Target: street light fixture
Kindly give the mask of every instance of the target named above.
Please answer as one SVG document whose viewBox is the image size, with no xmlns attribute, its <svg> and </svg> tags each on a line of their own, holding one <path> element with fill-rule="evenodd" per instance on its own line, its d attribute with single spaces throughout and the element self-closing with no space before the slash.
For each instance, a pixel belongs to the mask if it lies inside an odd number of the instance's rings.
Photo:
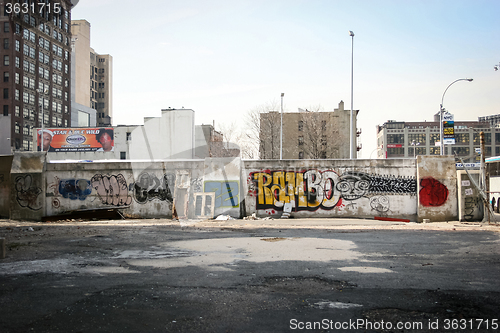
<svg viewBox="0 0 500 333">
<path fill-rule="evenodd" d="M 445 110 L 443 106 L 444 97 L 447 91 L 450 87 L 450 86 L 459 81 L 468 81 L 470 82 L 474 80 L 471 78 L 461 78 L 463 79 L 458 79 L 454 81 L 450 84 L 448 86 L 445 90 L 443 94 L 442 99 L 440 106 L 440 155 L 444 155 L 444 151 L 443 126 L 443 113 Z"/>
<path fill-rule="evenodd" d="M 351 48 L 351 103 L 350 124 L 350 159 L 356 158 L 355 157 L 355 153 L 356 149 L 354 139 L 354 132 L 353 128 L 354 124 L 353 105 L 353 42 L 355 34 L 354 35 L 353 31 L 349 31 L 349 37 L 350 35 L 352 39 Z"/>
<path fill-rule="evenodd" d="M 281 113 L 280 131 L 280 160 L 282 160 L 282 156 L 283 136 L 283 103 L 284 93 L 281 93 L 281 110 L 280 115 Z"/>
</svg>

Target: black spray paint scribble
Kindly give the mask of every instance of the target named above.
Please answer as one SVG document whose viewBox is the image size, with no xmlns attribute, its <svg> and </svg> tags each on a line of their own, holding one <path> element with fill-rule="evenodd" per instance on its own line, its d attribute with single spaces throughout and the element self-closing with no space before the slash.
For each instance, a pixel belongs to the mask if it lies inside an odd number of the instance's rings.
<svg viewBox="0 0 500 333">
<path fill-rule="evenodd" d="M 372 209 L 380 213 L 384 213 L 388 212 L 390 208 L 390 204 L 389 199 L 387 196 L 375 196 L 370 198 L 370 205 Z"/>
<path fill-rule="evenodd" d="M 131 188 L 135 199 L 138 203 L 143 204 L 149 201 L 156 199 L 161 201 L 165 201 L 171 204 L 173 201 L 173 191 L 175 184 L 175 174 L 165 174 L 160 178 L 153 174 L 145 173 L 141 173 Z"/>
<path fill-rule="evenodd" d="M 39 197 L 42 192 L 42 189 L 34 183 L 32 175 L 28 175 L 16 177 L 15 182 L 16 200 L 21 207 L 28 208 L 32 210 L 40 210 L 42 207 Z"/>
<path fill-rule="evenodd" d="M 369 193 L 379 193 L 402 194 L 416 194 L 417 190 L 417 182 L 415 177 L 388 176 L 374 175 L 369 175 L 370 183 L 369 189 Z"/>
</svg>

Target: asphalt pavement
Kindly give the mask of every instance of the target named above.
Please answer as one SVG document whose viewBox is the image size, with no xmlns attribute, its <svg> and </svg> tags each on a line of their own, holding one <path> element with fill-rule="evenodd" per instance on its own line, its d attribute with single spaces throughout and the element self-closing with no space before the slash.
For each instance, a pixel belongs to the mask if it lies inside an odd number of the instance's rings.
<svg viewBox="0 0 500 333">
<path fill-rule="evenodd" d="M 89 221 L 63 221 L 56 223 L 40 223 L 0 220 L 0 236 L 6 239 L 6 259 L 0 259 L 0 332 L 326 332 L 500 332 L 500 227 L 494 224 L 473 222 L 410 223 L 347 219 L 187 220 L 157 220 Z"/>
</svg>

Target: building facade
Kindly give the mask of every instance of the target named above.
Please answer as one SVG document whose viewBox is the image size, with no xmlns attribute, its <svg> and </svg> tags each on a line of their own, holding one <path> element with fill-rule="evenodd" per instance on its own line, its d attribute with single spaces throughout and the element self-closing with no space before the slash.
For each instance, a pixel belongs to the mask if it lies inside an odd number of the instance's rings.
<svg viewBox="0 0 500 333">
<path fill-rule="evenodd" d="M 91 24 L 85 20 L 72 20 L 71 25 L 73 50 L 75 59 L 74 64 L 74 102 L 72 108 L 73 114 L 81 118 L 88 117 L 90 122 L 92 118 L 92 113 L 89 109 L 95 110 L 96 123 L 95 126 L 110 126 L 112 121 L 113 113 L 113 79 L 113 59 L 111 55 L 107 54 L 98 54 L 91 46 Z M 85 120 L 80 120 L 81 124 Z"/>
<path fill-rule="evenodd" d="M 350 159 L 350 110 L 344 110 L 344 101 L 340 101 L 338 108 L 333 111 L 312 111 L 299 109 L 299 112 L 289 112 L 283 113 L 283 124 L 282 159 Z M 260 159 L 280 159 L 280 154 L 281 116 L 280 112 L 272 111 L 260 114 Z M 356 131 L 354 138 L 358 152 L 362 148 L 357 143 L 360 132 Z M 357 115 L 360 110 L 355 110 L 354 123 L 353 127 L 357 129 Z"/>
<path fill-rule="evenodd" d="M 34 150 L 32 143 L 37 134 L 34 128 L 41 127 L 66 127 L 70 126 L 71 92 L 70 84 L 71 80 L 71 14 L 72 2 L 68 0 L 48 0 L 42 4 L 36 1 L 4 1 L 0 6 L 0 35 L 4 44 L 0 49 L 3 72 L 3 79 L 0 84 L 3 95 L 2 104 L 2 112 L 0 118 L 0 154 L 9 154 L 13 151 L 22 150 Z"/>
<path fill-rule="evenodd" d="M 440 155 L 440 125 L 439 118 L 432 122 L 419 122 L 389 121 L 380 126 L 377 126 L 377 158 L 412 158 L 418 155 Z M 490 123 L 477 121 L 454 121 L 455 144 L 451 145 L 445 145 L 445 155 L 455 155 L 461 158 L 467 163 L 474 163 L 480 161 L 480 155 L 476 152 L 476 148 L 480 148 L 480 132 L 485 132 L 485 149 L 486 157 L 500 155 L 500 128 L 491 127 Z"/>
</svg>

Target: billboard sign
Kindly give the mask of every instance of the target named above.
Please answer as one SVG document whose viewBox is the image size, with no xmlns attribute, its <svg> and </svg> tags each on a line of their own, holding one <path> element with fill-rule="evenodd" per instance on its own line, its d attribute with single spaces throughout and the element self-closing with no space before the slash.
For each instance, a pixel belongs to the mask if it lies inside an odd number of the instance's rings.
<svg viewBox="0 0 500 333">
<path fill-rule="evenodd" d="M 54 152 L 97 152 L 114 151 L 114 128 L 51 128 L 43 130 L 43 151 Z M 37 151 L 41 150 L 42 137 L 41 139 L 42 132 L 39 128 L 37 139 Z"/>
<path fill-rule="evenodd" d="M 446 111 L 443 115 L 443 143 L 446 144 L 455 144 L 454 125 L 454 115 Z"/>
</svg>

